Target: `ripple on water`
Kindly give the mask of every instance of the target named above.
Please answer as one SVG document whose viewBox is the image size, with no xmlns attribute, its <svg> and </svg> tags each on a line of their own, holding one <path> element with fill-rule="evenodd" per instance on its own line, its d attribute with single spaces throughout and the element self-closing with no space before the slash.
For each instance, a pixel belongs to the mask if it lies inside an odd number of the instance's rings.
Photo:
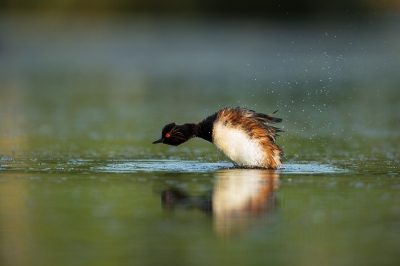
<svg viewBox="0 0 400 266">
<path fill-rule="evenodd" d="M 188 172 L 212 172 L 221 169 L 233 168 L 233 164 L 224 162 L 216 163 L 207 163 L 195 161 L 169 160 L 140 160 L 142 161 L 124 162 L 112 163 L 102 166 L 95 166 L 91 168 L 92 171 L 103 172 L 112 172 L 116 173 L 121 172 Z M 285 168 L 278 170 L 282 173 L 293 174 L 309 174 L 332 173 L 341 173 L 346 171 L 335 166 L 327 164 L 308 163 L 306 164 L 295 163 L 291 164 L 285 164 Z"/>
<path fill-rule="evenodd" d="M 333 165 L 327 164 L 320 164 L 313 162 L 315 163 L 309 163 L 299 164 L 301 163 L 284 164 L 285 168 L 280 171 L 281 172 L 287 174 L 313 174 L 334 173 L 341 173 L 348 172 L 348 170 L 337 167 Z"/>
<path fill-rule="evenodd" d="M 219 169 L 232 167 L 232 164 L 228 163 L 205 163 L 194 161 L 168 160 L 142 160 L 144 161 L 139 161 L 119 163 L 108 164 L 104 166 L 96 167 L 92 167 L 92 171 L 107 172 L 168 172 L 211 172 Z"/>
</svg>

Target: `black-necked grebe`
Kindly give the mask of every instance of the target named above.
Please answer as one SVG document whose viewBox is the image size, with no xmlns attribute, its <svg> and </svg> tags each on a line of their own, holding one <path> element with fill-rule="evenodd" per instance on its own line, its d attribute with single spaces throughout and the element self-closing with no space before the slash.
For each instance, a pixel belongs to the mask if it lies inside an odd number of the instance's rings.
<svg viewBox="0 0 400 266">
<path fill-rule="evenodd" d="M 238 107 L 236 108 L 224 108 L 213 114 L 197 124 L 193 123 L 187 123 L 183 125 L 177 125 L 174 123 L 167 124 L 162 130 L 162 134 L 161 139 L 153 142 L 153 144 L 160 143 L 177 146 L 194 137 L 199 137 L 204 139 L 213 143 L 218 150 L 234 163 L 238 167 L 264 168 L 275 169 L 282 168 L 281 157 L 283 153 L 279 146 L 275 144 L 275 138 L 278 132 L 283 132 L 280 129 L 266 124 L 281 122 L 283 119 L 272 117 L 275 112 L 268 114 L 258 113 L 246 108 Z"/>
</svg>

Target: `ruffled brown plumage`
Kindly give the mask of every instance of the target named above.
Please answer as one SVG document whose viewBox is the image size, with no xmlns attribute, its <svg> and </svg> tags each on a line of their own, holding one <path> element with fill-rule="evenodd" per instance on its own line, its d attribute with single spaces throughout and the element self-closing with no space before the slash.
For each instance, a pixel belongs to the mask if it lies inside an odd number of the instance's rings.
<svg viewBox="0 0 400 266">
<path fill-rule="evenodd" d="M 240 129 L 247 133 L 250 139 L 256 139 L 264 149 L 266 160 L 265 165 L 269 168 L 275 169 L 282 166 L 280 159 L 283 153 L 280 147 L 275 144 L 275 140 L 278 135 L 278 132 L 284 132 L 276 127 L 268 125 L 267 123 L 277 123 L 282 121 L 282 119 L 271 116 L 278 111 L 268 114 L 258 113 L 252 110 L 240 107 L 232 108 L 227 107 L 218 112 L 217 121 L 228 127 Z"/>
</svg>

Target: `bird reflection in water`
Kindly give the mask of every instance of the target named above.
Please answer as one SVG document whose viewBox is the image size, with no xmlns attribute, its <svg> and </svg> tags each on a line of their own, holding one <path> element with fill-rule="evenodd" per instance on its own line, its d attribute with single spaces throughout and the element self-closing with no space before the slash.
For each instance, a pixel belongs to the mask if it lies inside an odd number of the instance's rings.
<svg viewBox="0 0 400 266">
<path fill-rule="evenodd" d="M 208 214 L 212 215 L 213 219 L 214 228 L 218 235 L 224 238 L 246 231 L 268 214 L 275 204 L 275 193 L 279 186 L 279 172 L 275 170 L 253 169 L 225 169 L 216 172 L 216 180 L 214 184 L 213 191 L 211 195 L 200 197 L 193 197 L 183 190 L 172 188 L 165 189 L 161 195 L 163 207 L 167 210 L 172 210 L 176 207 L 193 208 L 199 209 Z"/>
</svg>

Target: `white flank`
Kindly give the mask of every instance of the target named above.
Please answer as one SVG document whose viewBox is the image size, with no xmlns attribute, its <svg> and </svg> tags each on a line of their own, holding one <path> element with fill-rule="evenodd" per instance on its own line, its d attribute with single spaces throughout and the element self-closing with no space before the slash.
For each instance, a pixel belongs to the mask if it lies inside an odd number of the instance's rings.
<svg viewBox="0 0 400 266">
<path fill-rule="evenodd" d="M 213 135 L 213 142 L 216 148 L 228 158 L 237 166 L 250 167 L 263 167 L 265 163 L 265 159 L 264 154 L 262 148 L 259 144 L 256 139 L 250 139 L 248 135 L 244 131 L 225 126 L 221 123 L 217 122 L 214 126 Z"/>
</svg>

